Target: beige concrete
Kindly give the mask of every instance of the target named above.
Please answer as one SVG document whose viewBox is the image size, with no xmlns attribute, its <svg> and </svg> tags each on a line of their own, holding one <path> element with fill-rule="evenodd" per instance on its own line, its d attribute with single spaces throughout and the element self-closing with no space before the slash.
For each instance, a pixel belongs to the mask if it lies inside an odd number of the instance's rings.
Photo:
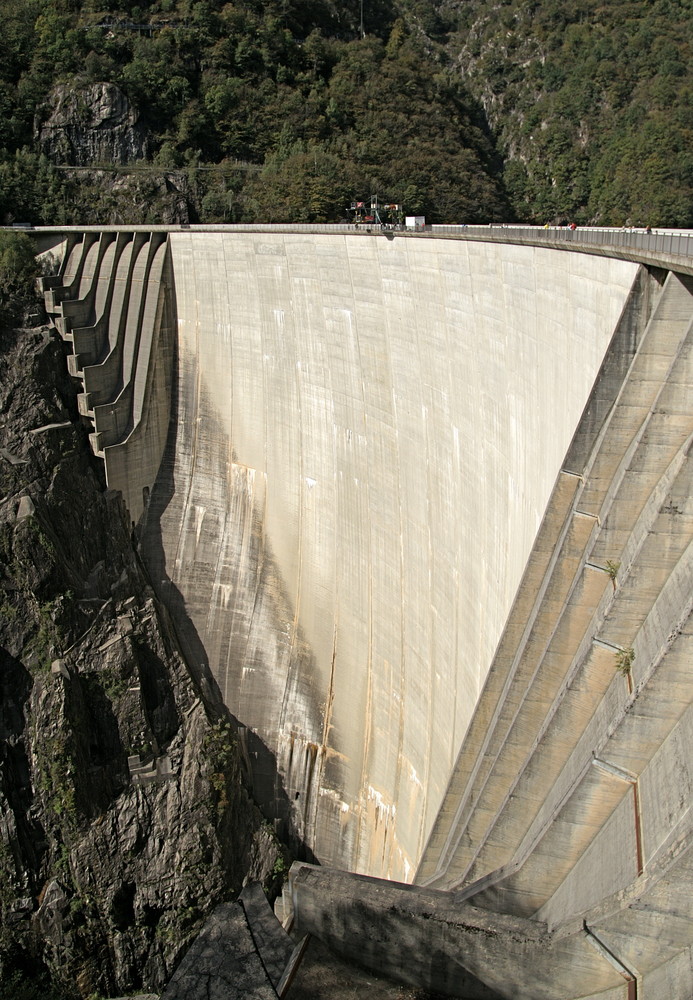
<svg viewBox="0 0 693 1000">
<path fill-rule="evenodd" d="M 172 371 L 174 362 L 173 311 L 174 297 L 165 237 L 131 232 L 105 232 L 84 234 L 72 233 L 62 245 L 64 254 L 59 274 L 41 279 L 47 312 L 73 352 L 68 356 L 68 371 L 81 382 L 82 391 L 78 396 L 78 408 L 90 432 L 92 451 L 104 460 L 107 486 L 120 492 L 134 524 L 139 521 L 161 465 L 170 420 Z"/>
<path fill-rule="evenodd" d="M 125 384 L 113 404 L 94 408 L 95 433 L 90 436 L 95 453 L 104 455 L 108 487 L 122 491 L 133 523 L 139 520 L 159 471 L 167 438 L 171 406 L 171 389 L 175 347 L 174 318 L 172 312 L 170 267 L 164 243 L 149 252 L 150 265 L 146 283 L 131 292 L 138 307 L 137 338 L 131 349 L 132 356 L 127 366 L 123 362 L 123 377 Z M 98 413 L 110 410 L 121 415 L 125 432 L 110 439 L 100 431 Z"/>
<path fill-rule="evenodd" d="M 693 429 L 693 296 L 690 282 L 670 273 L 646 327 L 635 338 L 623 377 L 600 427 L 592 424 L 589 406 L 565 462 L 575 472 L 582 454 L 582 473 L 573 492 L 568 472 L 559 478 L 545 521 L 417 875 L 421 883 L 456 890 L 455 899 L 502 913 L 524 914 L 566 937 L 585 927 L 637 984 L 637 997 L 658 998 L 657 983 L 672 982 L 671 996 L 693 995 L 691 886 L 693 701 L 690 678 L 693 589 L 693 467 L 690 456 Z M 615 671 L 619 650 L 633 650 L 629 677 Z M 575 518 L 592 519 L 594 527 L 576 547 Z M 582 993 L 561 993 L 555 980 L 555 996 L 594 996 L 598 992 L 581 981 Z M 567 500 L 572 503 L 561 533 L 556 530 Z M 607 397 L 598 384 L 592 398 Z M 609 365 L 618 351 L 618 342 L 610 350 Z"/>
<path fill-rule="evenodd" d="M 179 319 L 178 424 L 172 478 L 176 486 L 161 520 L 166 576 L 179 591 L 230 710 L 272 749 L 296 826 L 323 863 L 409 880 L 426 843 L 563 459 L 636 275 L 633 263 L 529 247 L 345 235 L 180 233 L 169 235 Z"/>
<path fill-rule="evenodd" d="M 418 876 L 424 881 L 449 886 L 473 880 L 510 863 L 532 816 L 516 785 L 524 767 L 539 791 L 535 807 L 546 809 L 554 794 L 549 791 L 565 759 L 558 747 L 562 741 L 568 753 L 585 726 L 584 754 L 592 755 L 608 727 L 613 727 L 616 704 L 604 701 L 604 678 L 590 668 L 596 652 L 590 646 L 596 637 L 613 657 L 618 649 L 632 647 L 639 626 L 652 622 L 660 638 L 670 633 L 688 614 L 686 579 L 691 567 L 683 555 L 692 537 L 687 517 L 660 516 L 660 509 L 672 503 L 672 489 L 685 494 L 687 448 L 692 427 L 689 401 L 691 392 L 690 353 L 691 296 L 673 274 L 651 319 L 602 431 L 597 436 L 573 502 L 575 518 L 592 518 L 595 528 L 584 535 L 585 550 L 576 549 L 569 529 L 557 543 L 543 583 L 529 577 L 518 598 L 449 792 L 451 804 L 442 810 Z M 633 671 L 650 670 L 659 660 L 656 643 L 648 638 L 646 655 L 638 659 Z M 619 566 L 619 588 L 597 580 L 609 560 Z M 651 357 L 667 358 L 657 383 L 642 375 L 649 370 Z M 505 849 L 500 849 L 490 831 L 498 821 L 502 809 Z M 586 580 L 593 576 L 594 597 L 585 601 Z M 509 836 L 507 825 L 513 810 L 517 815 L 514 833 Z M 545 565 L 540 546 L 530 564 Z M 567 710 L 571 713 L 561 725 L 555 712 Z M 541 738 L 544 742 L 540 766 L 535 751 Z M 582 674 L 575 699 L 570 691 Z M 473 870 L 475 856 L 485 859 Z M 569 794 L 566 786 L 556 801 Z"/>
<path fill-rule="evenodd" d="M 550 935 L 545 924 L 521 917 L 489 912 L 466 903 L 454 904 L 451 894 L 295 863 L 290 870 L 289 890 L 293 904 L 293 916 L 298 933 L 311 933 L 370 967 L 398 978 L 401 982 L 425 986 L 436 993 L 473 1000 L 528 1000 L 564 1000 L 593 993 L 627 1000 L 623 977 L 595 946 L 584 929 L 570 936 Z"/>
</svg>

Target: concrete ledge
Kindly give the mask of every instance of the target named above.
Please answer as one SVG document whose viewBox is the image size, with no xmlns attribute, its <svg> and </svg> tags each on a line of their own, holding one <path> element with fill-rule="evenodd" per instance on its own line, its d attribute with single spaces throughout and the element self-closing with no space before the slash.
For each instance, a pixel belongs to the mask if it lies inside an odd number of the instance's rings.
<svg viewBox="0 0 693 1000">
<path fill-rule="evenodd" d="M 558 939 L 549 934 L 544 923 L 487 911 L 465 904 L 455 904 L 450 894 L 299 863 L 291 867 L 289 882 L 295 925 L 300 933 L 311 933 L 350 960 L 401 982 L 466 1000 L 497 1000 L 502 997 L 521 997 L 536 1000 L 560 1000 L 574 995 L 577 981 L 583 990 L 602 991 L 622 985 L 622 976 L 590 945 L 584 932 Z"/>
<path fill-rule="evenodd" d="M 270 907 L 262 887 L 259 883 L 252 883 L 244 888 L 239 897 L 256 947 L 268 976 L 276 990 L 281 981 L 285 970 L 291 959 L 294 949 L 294 943 L 284 929 Z"/>
</svg>

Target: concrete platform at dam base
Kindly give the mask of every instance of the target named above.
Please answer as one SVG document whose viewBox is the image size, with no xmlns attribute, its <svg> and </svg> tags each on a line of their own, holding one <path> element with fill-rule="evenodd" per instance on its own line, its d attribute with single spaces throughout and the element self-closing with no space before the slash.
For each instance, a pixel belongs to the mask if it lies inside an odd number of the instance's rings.
<svg viewBox="0 0 693 1000">
<path fill-rule="evenodd" d="M 69 370 L 83 382 L 80 407 L 111 488 L 123 491 L 155 588 L 172 612 L 190 667 L 215 687 L 235 719 L 257 801 L 282 834 L 323 867 L 295 866 L 287 903 L 299 928 L 407 982 L 462 998 L 693 998 L 691 612 L 693 597 L 692 363 L 693 269 L 689 234 L 670 234 L 667 246 L 588 233 L 570 245 L 538 232 L 366 234 L 333 227 L 233 227 L 211 231 L 39 231 L 62 260 L 60 274 L 45 282 L 47 307 L 73 351 Z"/>
</svg>

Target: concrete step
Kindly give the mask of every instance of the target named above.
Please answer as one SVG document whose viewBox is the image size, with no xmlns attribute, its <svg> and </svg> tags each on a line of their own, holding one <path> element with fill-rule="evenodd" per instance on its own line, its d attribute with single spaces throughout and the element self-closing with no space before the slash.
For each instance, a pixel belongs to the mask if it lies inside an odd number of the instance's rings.
<svg viewBox="0 0 693 1000">
<path fill-rule="evenodd" d="M 553 766 L 561 757 L 560 747 L 574 741 L 581 728 L 575 721 L 575 711 L 583 718 L 595 715 L 552 789 L 546 765 L 535 759 L 530 774 L 536 782 L 540 777 L 545 800 L 536 820 L 512 861 L 477 885 L 485 891 L 474 897 L 475 903 L 530 913 L 549 898 L 581 856 L 591 838 L 617 814 L 620 801 L 635 792 L 637 811 L 643 811 L 642 795 L 637 790 L 637 776 L 649 769 L 656 755 L 662 753 L 690 699 L 684 672 L 676 669 L 676 662 L 685 660 L 685 640 L 679 637 L 677 625 L 689 616 L 693 586 L 693 511 L 688 510 L 693 481 L 688 454 L 693 422 L 689 416 L 688 435 L 677 426 L 671 433 L 679 447 L 676 458 L 659 470 L 661 480 L 651 488 L 648 505 L 632 528 L 634 554 L 614 585 L 614 595 L 601 622 L 594 622 L 601 658 L 607 660 L 595 686 L 584 670 L 574 690 L 569 688 L 553 720 L 551 744 L 538 748 Z M 636 878 L 650 850 L 632 823 L 632 807 L 624 804 L 625 826 L 617 836 L 633 866 L 623 879 Z M 636 646 L 631 685 L 637 687 L 633 694 L 613 673 L 613 655 L 625 643 Z M 494 844 L 510 849 L 513 833 L 507 806 L 479 855 L 478 871 Z M 632 779 L 632 789 L 618 785 L 608 773 L 597 781 L 588 764 L 599 757 Z M 594 697 L 600 685 L 613 687 L 617 701 L 598 713 Z M 514 813 L 532 808 L 521 793 L 524 777 L 511 788 Z M 611 735 L 606 742 L 598 720 L 606 715 L 619 721 L 613 725 Z M 630 488 L 629 476 L 624 476 L 613 505 L 621 507 L 621 495 Z M 693 374 L 688 364 L 687 398 L 693 395 Z M 664 834 L 653 832 L 648 838 L 658 844 Z M 484 886 L 502 882 L 502 889 L 487 891 Z M 668 653 L 665 675 L 658 673 Z M 609 856 L 608 844 L 602 846 L 604 856 Z M 578 825 L 577 816 L 590 817 Z M 671 447 L 661 453 L 668 459 Z M 606 892 L 608 879 L 600 887 Z"/>
<path fill-rule="evenodd" d="M 581 481 L 577 475 L 560 473 L 551 497 L 510 616 L 499 645 L 492 669 L 487 680 L 483 697 L 479 702 L 465 742 L 468 751 L 460 757 L 451 777 L 448 792 L 433 829 L 417 875 L 417 881 L 424 885 L 433 884 L 446 873 L 458 846 L 459 835 L 472 811 L 473 787 L 483 781 L 493 752 L 491 747 L 506 697 L 514 680 L 514 667 L 527 640 L 549 582 L 556 549 L 562 536 L 567 532 L 574 500 Z"/>
<path fill-rule="evenodd" d="M 648 425 L 658 400 L 668 383 L 668 374 L 677 361 L 689 335 L 693 313 L 693 297 L 690 279 L 671 273 L 667 277 L 664 289 L 612 410 L 601 431 L 597 445 L 583 473 L 586 482 L 579 499 L 580 509 L 605 519 L 605 506 L 610 506 L 610 496 L 616 489 Z"/>
<path fill-rule="evenodd" d="M 294 948 L 294 943 L 284 929 L 272 910 L 262 887 L 259 883 L 253 883 L 243 889 L 239 898 L 244 910 L 259 955 L 271 981 L 276 989 L 291 958 Z"/>
</svg>

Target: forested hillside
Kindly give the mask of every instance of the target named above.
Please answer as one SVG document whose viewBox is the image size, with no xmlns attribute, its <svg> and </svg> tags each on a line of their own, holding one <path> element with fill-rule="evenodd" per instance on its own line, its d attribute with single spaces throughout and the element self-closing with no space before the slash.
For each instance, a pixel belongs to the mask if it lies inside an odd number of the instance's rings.
<svg viewBox="0 0 693 1000">
<path fill-rule="evenodd" d="M 693 225 L 693 3 L 689 0 L 513 0 L 493 4 L 483 0 L 456 3 L 456 25 L 447 43 L 467 84 L 485 108 L 505 163 L 504 179 L 509 198 L 519 216 L 539 222 L 562 215 L 583 223 Z"/>
<path fill-rule="evenodd" d="M 0 220 L 7 222 L 331 221 L 341 219 L 350 200 L 376 193 L 436 222 L 563 219 L 609 224 L 690 225 L 692 219 L 691 0 L 371 0 L 336 3 L 331 0 L 159 0 L 130 7 L 128 0 L 0 0 L 4 38 L 0 75 Z"/>
</svg>

